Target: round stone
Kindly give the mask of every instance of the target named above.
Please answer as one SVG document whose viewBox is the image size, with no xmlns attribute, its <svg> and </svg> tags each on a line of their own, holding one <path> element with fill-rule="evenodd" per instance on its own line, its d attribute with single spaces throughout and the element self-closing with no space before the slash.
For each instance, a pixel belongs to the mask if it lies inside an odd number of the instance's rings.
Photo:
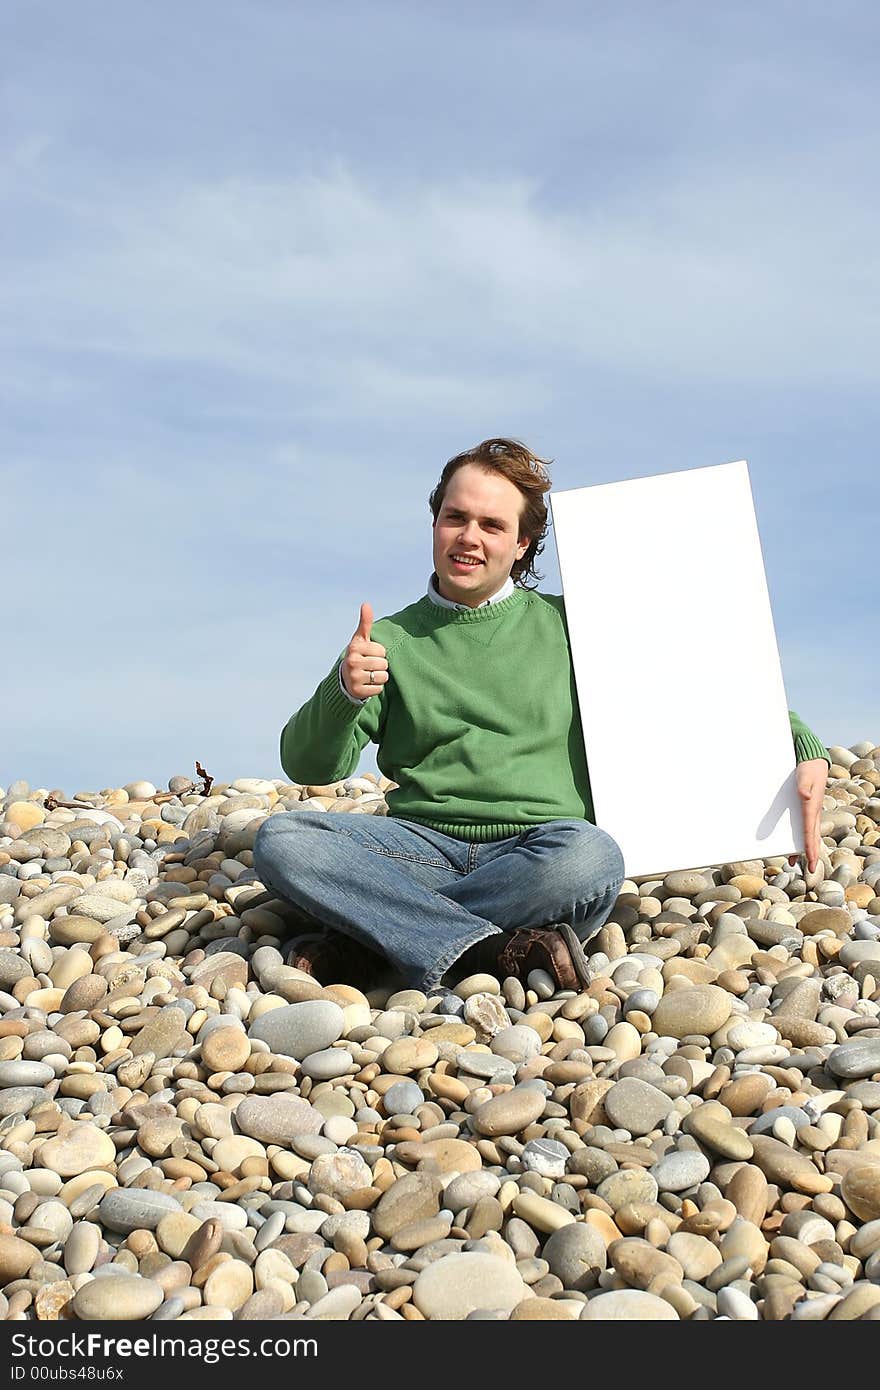
<svg viewBox="0 0 880 1390">
<path fill-rule="evenodd" d="M 42 1062 L 34 1061 L 6 1061 L 0 1063 L 0 1089 L 23 1086 L 29 1086 L 42 1087 L 54 1079 L 55 1073 L 53 1067 Z"/>
<path fill-rule="evenodd" d="M 250 1028 L 250 1036 L 266 1042 L 272 1052 L 301 1060 L 310 1054 L 328 1047 L 342 1036 L 345 1015 L 339 1005 L 329 1000 L 310 999 L 271 1010 L 260 1017 Z"/>
<path fill-rule="evenodd" d="M 89 1123 L 78 1123 L 61 1136 L 45 1141 L 39 1148 L 39 1162 L 43 1166 L 65 1178 L 72 1177 L 89 1170 L 108 1167 L 115 1162 L 116 1149 L 112 1139 L 106 1132 Z"/>
<path fill-rule="evenodd" d="M 697 1234 L 682 1232 L 676 1232 L 670 1236 L 665 1249 L 682 1267 L 685 1277 L 699 1283 L 723 1262 L 718 1247 L 705 1237 Z"/>
<path fill-rule="evenodd" d="M 867 1038 L 845 1041 L 832 1050 L 827 1059 L 826 1066 L 833 1075 L 845 1079 L 854 1079 L 872 1076 L 880 1071 L 880 1037 Z"/>
<path fill-rule="evenodd" d="M 0 1234 L 0 1285 L 5 1285 L 11 1282 L 25 1277 L 31 1266 L 41 1258 L 39 1250 L 27 1241 L 11 1234 Z"/>
<path fill-rule="evenodd" d="M 265 1151 L 261 1143 L 250 1137 L 239 1135 L 233 1135 L 218 1140 L 212 1151 L 212 1159 L 224 1171 L 235 1173 L 248 1158 L 265 1158 Z"/>
<path fill-rule="evenodd" d="M 860 1220 L 868 1222 L 880 1219 L 880 1164 L 873 1163 L 850 1168 L 842 1179 L 841 1190 L 844 1200 L 849 1208 Z"/>
<path fill-rule="evenodd" d="M 384 1110 L 387 1115 L 404 1114 L 412 1114 L 418 1106 L 424 1103 L 425 1097 L 421 1089 L 415 1082 L 409 1081 L 394 1083 L 385 1093 L 383 1099 Z"/>
<path fill-rule="evenodd" d="M 241 1307 L 254 1291 L 253 1275 L 249 1266 L 241 1260 L 233 1259 L 218 1266 L 209 1276 L 204 1285 L 203 1296 L 206 1303 L 236 1311 Z"/>
<path fill-rule="evenodd" d="M 171 1194 L 138 1187 L 123 1188 L 119 1187 L 109 1190 L 101 1199 L 98 1215 L 101 1224 L 109 1229 L 126 1235 L 138 1229 L 154 1230 L 167 1213 L 181 1211 L 179 1202 Z"/>
<path fill-rule="evenodd" d="M 611 1320 L 634 1321 L 679 1320 L 678 1314 L 670 1303 L 649 1292 L 635 1289 L 625 1289 L 602 1293 L 589 1300 L 581 1315 L 581 1320 Z"/>
<path fill-rule="evenodd" d="M 472 1122 L 477 1133 L 489 1137 L 515 1135 L 538 1118 L 545 1110 L 546 1098 L 542 1092 L 519 1086 L 512 1090 L 486 1101 L 473 1112 Z"/>
<path fill-rule="evenodd" d="M 387 1073 L 405 1075 L 434 1065 L 439 1056 L 437 1046 L 426 1037 L 405 1037 L 391 1043 L 383 1053 L 381 1059 L 383 1068 Z"/>
<path fill-rule="evenodd" d="M 671 991 L 662 997 L 652 1019 L 653 1030 L 659 1035 L 681 1038 L 691 1035 L 710 1036 L 727 1021 L 731 1012 L 731 997 L 722 989 L 709 983 Z"/>
<path fill-rule="evenodd" d="M 597 1195 L 609 1204 L 615 1212 L 624 1206 L 635 1203 L 655 1203 L 658 1195 L 657 1182 L 648 1169 L 623 1169 L 610 1175 L 601 1181 L 597 1188 Z"/>
<path fill-rule="evenodd" d="M 708 1177 L 710 1169 L 710 1163 L 707 1157 L 699 1150 L 680 1149 L 666 1154 L 652 1166 L 651 1171 L 660 1192 L 680 1192 L 696 1186 Z"/>
<path fill-rule="evenodd" d="M 320 1133 L 324 1120 L 324 1115 L 306 1100 L 286 1092 L 280 1092 L 270 1096 L 247 1096 L 237 1107 L 235 1113 L 236 1124 L 242 1133 L 265 1144 L 276 1144 L 287 1147 L 299 1136 Z"/>
<path fill-rule="evenodd" d="M 373 1227 L 378 1235 L 387 1241 L 402 1228 L 415 1222 L 431 1218 L 438 1213 L 441 1184 L 433 1174 L 416 1172 L 402 1175 L 387 1189 L 373 1210 Z"/>
<path fill-rule="evenodd" d="M 226 1027 L 213 1030 L 205 1039 L 202 1045 L 202 1061 L 211 1072 L 226 1071 L 237 1072 L 242 1068 L 250 1055 L 250 1042 L 246 1033 L 239 1027 Z"/>
<path fill-rule="evenodd" d="M 330 1080 L 345 1075 L 352 1067 L 352 1056 L 347 1050 L 336 1048 L 329 1048 L 308 1054 L 301 1062 L 301 1069 L 304 1075 L 316 1081 Z"/>
<path fill-rule="evenodd" d="M 115 1275 L 93 1279 L 78 1290 L 71 1303 L 72 1310 L 80 1320 L 107 1321 L 139 1321 L 149 1318 L 164 1300 L 164 1290 L 158 1282 L 132 1274 Z"/>
<path fill-rule="evenodd" d="M 558 1277 L 566 1289 L 578 1290 L 585 1286 L 593 1274 L 606 1268 L 607 1258 L 605 1243 L 598 1231 L 585 1223 L 577 1222 L 564 1226 L 552 1233 L 543 1248 L 543 1257 L 549 1264 L 551 1273 Z"/>
<path fill-rule="evenodd" d="M 642 1136 L 659 1127 L 674 1108 L 674 1101 L 651 1084 L 634 1077 L 628 1077 L 614 1083 L 604 1097 L 605 1111 L 611 1123 L 635 1136 Z"/>
<path fill-rule="evenodd" d="M 63 1258 L 65 1271 L 71 1276 L 91 1271 L 99 1253 L 101 1242 L 101 1230 L 98 1225 L 87 1221 L 77 1221 L 73 1226 L 64 1246 Z"/>
<path fill-rule="evenodd" d="M 478 1309 L 493 1309 L 508 1314 L 526 1296 L 526 1287 L 514 1263 L 498 1256 L 474 1251 L 448 1254 L 431 1263 L 418 1274 L 413 1289 L 413 1302 L 424 1317 L 434 1320 L 463 1320 Z"/>
<path fill-rule="evenodd" d="M 3 814 L 4 818 L 17 826 L 20 831 L 26 832 L 44 823 L 46 816 L 46 810 L 35 802 L 23 801 L 14 801 L 5 808 Z"/>
</svg>

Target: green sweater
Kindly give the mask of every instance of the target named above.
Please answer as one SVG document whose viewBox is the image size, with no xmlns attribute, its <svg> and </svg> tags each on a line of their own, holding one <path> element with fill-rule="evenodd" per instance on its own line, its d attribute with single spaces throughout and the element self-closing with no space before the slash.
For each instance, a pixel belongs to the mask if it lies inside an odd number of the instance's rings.
<svg viewBox="0 0 880 1390">
<path fill-rule="evenodd" d="M 518 834 L 529 826 L 557 819 L 595 820 L 562 597 L 518 588 L 509 597 L 479 608 L 458 610 L 435 605 L 427 596 L 373 625 L 371 638 L 386 647 L 390 680 L 361 706 L 348 700 L 339 685 L 338 669 L 344 650 L 310 700 L 290 719 L 281 734 L 280 761 L 288 777 L 303 784 L 327 784 L 351 775 L 368 740 L 378 744 L 377 763 L 383 774 L 399 786 L 387 793 L 388 814 L 421 823 L 467 841 L 490 841 Z M 828 756 L 824 747 L 796 715 L 790 714 L 797 761 Z"/>
</svg>

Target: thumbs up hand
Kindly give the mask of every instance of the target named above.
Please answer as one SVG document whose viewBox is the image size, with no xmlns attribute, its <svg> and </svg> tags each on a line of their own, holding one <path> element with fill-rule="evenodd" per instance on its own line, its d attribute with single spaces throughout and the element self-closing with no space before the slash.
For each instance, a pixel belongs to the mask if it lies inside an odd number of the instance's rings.
<svg viewBox="0 0 880 1390">
<path fill-rule="evenodd" d="M 342 662 L 342 679 L 348 693 L 355 699 L 364 699 L 380 693 L 382 687 L 389 679 L 385 646 L 370 640 L 370 634 L 373 621 L 373 611 L 369 603 L 362 603 L 358 626 L 349 644 Z"/>
</svg>

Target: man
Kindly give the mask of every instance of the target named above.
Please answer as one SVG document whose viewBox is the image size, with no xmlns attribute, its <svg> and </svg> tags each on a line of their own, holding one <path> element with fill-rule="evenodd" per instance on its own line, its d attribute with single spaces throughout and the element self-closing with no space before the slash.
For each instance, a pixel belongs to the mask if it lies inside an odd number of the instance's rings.
<svg viewBox="0 0 880 1390">
<path fill-rule="evenodd" d="M 280 736 L 284 772 L 300 783 L 328 783 L 351 775 L 368 740 L 378 743 L 377 766 L 399 786 L 387 794 L 388 817 L 316 812 L 277 813 L 263 822 L 254 845 L 254 866 L 262 883 L 328 928 L 320 937 L 295 944 L 289 960 L 321 979 L 360 978 L 384 955 L 413 986 L 430 991 L 447 977 L 482 969 L 523 978 L 536 966 L 548 971 L 559 988 L 576 988 L 589 982 L 582 944 L 600 928 L 613 908 L 625 873 L 620 849 L 594 819 L 562 598 L 528 586 L 547 528 L 545 463 L 516 441 L 495 438 L 449 460 L 431 497 L 434 570 L 425 597 L 375 624 L 369 604 L 362 604 L 357 631 L 313 696 L 290 720 Z M 819 851 L 819 822 L 829 759 L 815 735 L 792 713 L 809 867 L 814 869 Z"/>
</svg>

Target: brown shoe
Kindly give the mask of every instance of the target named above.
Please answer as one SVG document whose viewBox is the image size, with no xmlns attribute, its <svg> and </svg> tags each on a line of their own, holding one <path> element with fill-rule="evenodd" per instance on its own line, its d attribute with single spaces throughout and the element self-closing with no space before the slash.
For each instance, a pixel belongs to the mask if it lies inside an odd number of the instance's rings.
<svg viewBox="0 0 880 1390">
<path fill-rule="evenodd" d="M 323 933 L 299 936 L 289 944 L 285 963 L 311 976 L 320 984 L 348 983 L 363 990 L 370 987 L 381 964 L 381 958 L 356 940 L 342 933 L 329 930 Z"/>
<path fill-rule="evenodd" d="M 554 923 L 542 928 L 522 928 L 506 935 L 497 959 L 497 967 L 503 976 L 513 976 L 524 982 L 529 972 L 540 968 L 550 974 L 559 988 L 576 990 L 587 988 L 591 982 L 587 961 L 580 942 L 572 927 L 566 923 Z"/>
</svg>

